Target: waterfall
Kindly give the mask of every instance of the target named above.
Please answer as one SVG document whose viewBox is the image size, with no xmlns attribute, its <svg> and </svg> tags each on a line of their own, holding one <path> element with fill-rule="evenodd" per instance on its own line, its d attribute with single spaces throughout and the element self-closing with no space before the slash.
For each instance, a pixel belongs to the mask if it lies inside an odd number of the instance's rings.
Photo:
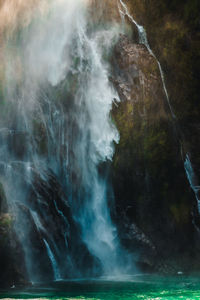
<svg viewBox="0 0 200 300">
<path fill-rule="evenodd" d="M 135 25 L 138 31 L 139 38 L 139 42 L 144 45 L 145 45 L 150 54 L 154 57 L 157 63 L 161 77 L 163 88 L 166 98 L 171 114 L 173 119 L 176 119 L 176 117 L 173 111 L 170 101 L 168 93 L 166 86 L 164 74 L 160 63 L 156 56 L 151 49 L 148 41 L 146 32 L 144 27 L 143 26 L 138 24 L 130 14 L 127 7 L 123 1 L 122 0 L 118 0 L 121 5 L 121 9 L 119 5 L 119 11 L 122 17 L 125 16 L 127 16 L 131 22 Z"/>
<path fill-rule="evenodd" d="M 35 261 L 40 259 L 37 250 L 34 250 L 34 240 L 37 234 L 37 242 L 43 252 L 43 257 L 47 255 L 52 267 L 55 280 L 68 276 L 72 268 L 74 276 L 84 275 L 83 267 L 92 255 L 101 266 L 102 274 L 114 274 L 123 272 L 126 268 L 118 238 L 116 228 L 111 219 L 109 204 L 112 198 L 108 184 L 106 168 L 107 162 L 113 158 L 114 144 L 119 142 L 119 134 L 112 121 L 110 115 L 113 101 L 120 101 L 109 80 L 109 65 L 106 61 L 112 46 L 118 38 L 120 29 L 115 25 L 109 23 L 109 27 L 96 25 L 89 21 L 88 0 L 61 0 L 57 1 L 41 1 L 32 13 L 22 20 L 22 27 L 13 28 L 5 44 L 5 84 L 3 108 L 1 115 L 0 148 L 0 160 L 9 168 L 9 176 L 5 179 L 5 168 L 1 168 L 1 181 L 3 182 L 10 210 L 15 215 L 18 208 L 22 217 L 16 218 L 15 226 L 25 251 L 30 278 L 37 280 L 42 267 L 36 270 Z M 80 238 L 82 242 L 76 242 L 70 232 Z M 74 221 L 70 220 L 70 211 Z M 43 251 L 44 244 L 47 252 Z M 72 256 L 68 260 L 65 256 Z"/>
<path fill-rule="evenodd" d="M 44 238 L 43 240 L 47 250 L 47 253 L 52 265 L 54 276 L 54 280 L 57 281 L 61 279 L 61 278 L 58 267 L 56 260 L 52 251 L 48 243 Z"/>
<path fill-rule="evenodd" d="M 190 159 L 189 155 L 187 153 L 185 160 L 184 165 L 188 181 L 189 181 L 191 189 L 192 189 L 194 193 L 196 198 L 197 204 L 198 213 L 200 214 L 200 200 L 199 196 L 200 186 L 198 185 L 197 184 L 196 180 L 196 176 L 193 169 Z"/>
</svg>

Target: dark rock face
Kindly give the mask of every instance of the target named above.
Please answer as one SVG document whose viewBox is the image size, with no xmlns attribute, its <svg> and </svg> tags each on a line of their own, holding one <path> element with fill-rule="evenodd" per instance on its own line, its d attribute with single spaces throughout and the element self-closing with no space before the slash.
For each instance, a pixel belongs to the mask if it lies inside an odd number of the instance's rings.
<svg viewBox="0 0 200 300">
<path fill-rule="evenodd" d="M 0 216 L 0 265 L 1 269 L 0 282 L 0 288 L 9 288 L 13 286 L 26 285 L 30 280 L 29 274 L 32 280 L 39 282 L 49 282 L 55 279 L 55 275 L 52 261 L 45 244 L 45 240 L 49 246 L 59 269 L 60 276 L 63 278 L 69 278 L 78 276 L 97 276 L 100 272 L 101 267 L 99 261 L 91 255 L 81 238 L 81 233 L 76 223 L 73 219 L 71 210 L 67 200 L 67 197 L 57 177 L 50 170 L 42 177 L 36 173 L 33 179 L 33 184 L 27 193 L 28 201 L 24 204 L 18 201 L 15 206 L 13 215 L 7 213 L 7 209 L 4 204 L 6 201 L 2 187 L 0 195 L 0 202 L 2 209 Z"/>
<path fill-rule="evenodd" d="M 24 253 L 20 243 L 13 226 L 14 218 L 10 214 L 6 213 L 5 200 L 5 195 L 3 194 L 3 190 L 1 187 L 0 198 L 1 209 L 0 218 L 0 267 L 1 271 L 0 276 L 0 288 L 9 288 L 13 286 L 23 285 L 27 284 L 28 280 L 24 257 Z"/>
<path fill-rule="evenodd" d="M 192 212 L 196 202 L 194 195 L 189 186 L 185 172 L 180 150 L 179 137 L 177 130 L 177 125 L 172 119 L 165 97 L 157 64 L 155 60 L 143 45 L 132 43 L 126 36 L 122 36 L 115 47 L 113 57 L 113 76 L 112 81 L 118 92 L 122 101 L 118 106 L 113 107 L 113 118 L 120 133 L 120 142 L 117 146 L 112 168 L 112 173 L 117 213 L 117 222 L 123 243 L 131 249 L 138 249 L 141 254 L 141 259 L 145 260 L 147 264 L 157 270 L 175 270 L 181 268 L 187 270 L 200 267 L 198 263 L 194 266 L 198 256 L 199 239 L 193 224 Z M 135 224 L 139 230 L 134 229 Z"/>
<path fill-rule="evenodd" d="M 39 258 L 37 270 L 38 275 L 42 278 L 39 279 L 43 281 L 46 276 L 46 280 L 53 279 L 52 268 L 50 272 L 51 276 L 49 279 L 46 275 L 50 273 L 45 271 L 50 262 L 45 249 L 44 248 L 44 243 L 43 238 L 45 238 L 54 250 L 55 257 L 57 261 L 62 278 L 73 278 L 77 276 L 77 272 L 79 271 L 81 276 L 96 276 L 100 269 L 99 263 L 89 252 L 85 244 L 82 242 L 80 229 L 73 218 L 70 206 L 67 200 L 67 196 L 63 188 L 55 174 L 50 171 L 45 175 L 46 181 L 40 177 L 36 176 L 34 183 L 34 187 L 35 187 L 30 196 L 30 204 L 31 210 L 36 212 L 41 225 L 38 227 L 33 219 L 33 225 L 29 233 L 36 236 L 31 239 L 30 240 L 32 247 L 35 247 L 35 251 L 34 255 L 38 260 L 38 249 L 43 249 L 44 255 L 43 259 Z M 92 271 L 95 264 L 96 273 Z M 40 272 L 42 268 L 44 272 Z M 46 263 L 46 269 L 45 266 L 45 261 Z"/>
<path fill-rule="evenodd" d="M 189 152 L 192 164 L 199 182 L 200 182 L 200 158 L 199 154 L 200 140 L 199 112 L 200 110 L 199 92 L 200 66 L 200 38 L 199 34 L 200 30 L 200 2 L 195 0 L 187 1 L 175 0 L 177 1 L 157 0 L 142 1 L 138 0 L 125 0 L 126 3 L 135 19 L 145 27 L 151 47 L 158 58 L 164 70 L 166 81 L 171 103 L 177 118 L 180 127 L 184 135 L 185 141 L 185 152 Z"/>
<path fill-rule="evenodd" d="M 100 270 L 100 266 L 98 260 L 91 255 L 86 246 L 82 241 L 81 237 L 81 233 L 77 224 L 73 219 L 71 210 L 65 192 L 56 175 L 50 170 L 41 176 L 36 173 L 33 182 L 33 189 L 30 189 L 28 197 L 29 198 L 28 205 L 24 205 L 19 203 L 16 209 L 18 235 L 26 253 L 27 258 L 26 263 L 32 279 L 38 282 L 49 282 L 55 280 L 55 267 L 52 263 L 52 258 L 49 254 L 46 246 L 47 242 L 56 263 L 60 278 L 75 278 L 79 273 L 79 276 L 96 276 Z"/>
<path fill-rule="evenodd" d="M 5 287 L 9 288 L 13 286 L 23 285 L 27 284 L 27 274 L 24 259 L 24 255 L 23 250 L 15 233 L 12 228 L 8 228 L 7 222 L 10 222 L 10 215 L 1 215 L 0 220 L 1 225 L 0 226 L 0 232 L 1 236 L 0 241 L 1 245 L 0 250 L 0 265 L 1 269 L 0 282 L 0 288 Z"/>
</svg>

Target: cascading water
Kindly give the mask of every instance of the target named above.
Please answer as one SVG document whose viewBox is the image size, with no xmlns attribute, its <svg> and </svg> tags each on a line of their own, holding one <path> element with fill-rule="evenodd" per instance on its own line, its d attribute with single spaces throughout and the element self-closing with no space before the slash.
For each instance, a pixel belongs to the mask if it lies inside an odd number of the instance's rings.
<svg viewBox="0 0 200 300">
<path fill-rule="evenodd" d="M 189 155 L 187 153 L 184 165 L 185 167 L 186 174 L 192 190 L 193 190 L 194 193 L 196 198 L 197 204 L 198 213 L 200 214 L 200 199 L 199 195 L 200 187 L 197 183 L 197 181 L 196 176 L 191 163 Z"/>
<path fill-rule="evenodd" d="M 109 81 L 109 69 L 104 58 L 109 55 L 110 48 L 119 35 L 118 28 L 113 25 L 109 29 L 96 26 L 95 31 L 87 16 L 88 12 L 87 8 L 88 2 L 84 0 L 61 0 L 57 1 L 42 1 L 26 23 L 7 38 L 6 55 L 4 102 L 1 117 L 1 147 L 0 152 L 1 176 L 11 213 L 16 214 L 16 230 L 24 248 L 30 278 L 35 281 L 42 279 L 38 247 L 41 252 L 41 260 L 48 256 L 53 270 L 54 279 L 72 276 L 84 276 L 85 264 L 89 264 L 91 269 L 101 269 L 101 274 L 115 274 L 122 271 L 123 260 L 115 226 L 111 220 L 108 204 L 109 191 L 104 163 L 112 158 L 115 143 L 119 142 L 119 136 L 110 116 L 113 100 L 117 101 L 118 97 Z M 50 267 L 46 261 L 44 272 L 48 273 Z M 79 237 L 82 242 L 75 242 Z M 69 219 L 72 211 L 73 218 Z M 38 260 L 38 267 L 34 262 Z"/>
<path fill-rule="evenodd" d="M 139 41 L 141 44 L 145 45 L 150 54 L 154 57 L 158 65 L 161 77 L 163 88 L 167 101 L 173 119 L 176 119 L 176 117 L 171 106 L 167 89 L 166 87 L 164 74 L 160 63 L 150 47 L 145 29 L 143 26 L 138 24 L 135 20 L 130 14 L 127 7 L 123 1 L 122 0 L 118 0 L 118 3 L 119 11 L 122 17 L 127 16 L 131 22 L 135 25 L 138 31 Z"/>
<path fill-rule="evenodd" d="M 57 280 L 61 279 L 58 266 L 55 258 L 53 253 L 50 248 L 48 243 L 44 238 L 43 240 L 45 245 L 47 249 L 47 252 L 51 262 L 54 274 L 54 279 Z"/>
</svg>

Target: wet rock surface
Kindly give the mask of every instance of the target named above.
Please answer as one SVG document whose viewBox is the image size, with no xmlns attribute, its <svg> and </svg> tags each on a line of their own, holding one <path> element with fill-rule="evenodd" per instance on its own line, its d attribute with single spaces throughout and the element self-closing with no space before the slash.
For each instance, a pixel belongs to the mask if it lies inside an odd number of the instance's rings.
<svg viewBox="0 0 200 300">
<path fill-rule="evenodd" d="M 199 80 L 200 58 L 200 39 L 199 35 L 200 29 L 200 2 L 193 0 L 184 2 L 180 0 L 174 1 L 151 0 L 147 2 L 136 0 L 126 0 L 125 2 L 128 6 L 131 14 L 137 22 L 145 27 L 150 45 L 160 62 L 163 69 L 170 100 L 172 106 L 181 130 L 184 136 L 183 151 L 184 157 L 188 152 L 198 181 L 200 183 L 200 166 L 199 147 L 200 143 L 199 118 Z"/>
<path fill-rule="evenodd" d="M 13 227 L 13 216 L 7 213 L 1 213 L 0 216 L 0 267 L 1 271 L 0 278 L 0 288 L 10 288 L 14 286 L 26 285 L 28 282 L 27 272 L 24 257 L 24 253 L 21 245 L 15 231 Z"/>
<path fill-rule="evenodd" d="M 8 212 L 8 208 L 4 191 L 3 186 L 0 182 L 0 267 L 1 271 L 0 276 L 0 288 L 10 288 L 14 286 L 26 285 L 28 282 L 28 278 L 26 266 L 25 261 L 25 255 L 21 244 L 14 228 L 15 216 L 9 213 Z"/>
<path fill-rule="evenodd" d="M 163 269 L 163 273 L 181 267 L 189 270 L 194 268 L 193 262 L 197 260 L 199 247 L 198 234 L 193 225 L 193 219 L 191 213 L 195 204 L 195 198 L 189 186 L 185 172 L 180 150 L 179 140 L 177 134 L 176 125 L 172 119 L 163 90 L 160 74 L 157 64 L 144 45 L 136 44 L 122 35 L 114 50 L 113 61 L 113 74 L 112 81 L 119 94 L 121 101 L 117 106 L 113 106 L 112 116 L 120 133 L 120 143 L 116 147 L 116 151 L 113 162 L 112 172 L 117 214 L 117 222 L 123 243 L 132 249 L 137 249 L 145 259 L 146 263 L 154 269 L 162 271 L 162 266 L 166 265 Z M 172 269 L 170 266 L 172 261 L 176 261 Z M 182 259 L 175 260 L 180 254 Z M 196 268 L 200 266 L 197 261 Z M 139 230 L 135 230 L 135 224 Z"/>
<path fill-rule="evenodd" d="M 79 275 L 90 277 L 98 275 L 101 269 L 98 259 L 94 258 L 87 249 L 86 245 L 82 242 L 80 230 L 72 217 L 72 213 L 65 193 L 57 177 L 50 171 L 41 177 L 36 172 L 33 179 L 33 183 L 32 187 L 27 194 L 28 202 L 17 202 L 14 208 L 10 209 L 13 214 L 7 212 L 6 199 L 2 186 L 0 196 L 1 211 L 0 216 L 0 265 L 1 269 L 0 284 L 0 288 L 10 288 L 30 284 L 29 273 L 34 274 L 33 279 L 38 282 L 50 282 L 56 279 L 52 263 L 52 259 L 54 259 L 59 268 L 61 278 L 72 278 L 76 276 L 78 270 L 84 271 Z M 54 257 L 50 257 L 45 243 L 48 243 Z M 94 271 L 94 265 L 96 266 Z"/>
</svg>

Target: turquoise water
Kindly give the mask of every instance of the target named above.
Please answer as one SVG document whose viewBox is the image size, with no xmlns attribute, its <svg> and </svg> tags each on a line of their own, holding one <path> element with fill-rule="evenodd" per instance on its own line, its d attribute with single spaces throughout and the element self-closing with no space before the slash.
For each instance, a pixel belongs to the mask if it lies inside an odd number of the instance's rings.
<svg viewBox="0 0 200 300">
<path fill-rule="evenodd" d="M 0 293 L 0 298 L 19 299 L 62 299 L 77 300 L 81 299 L 94 300 L 104 300 L 102 299 L 111 300 L 117 300 L 122 299 L 129 300 L 134 299 L 157 300 L 185 299 L 189 300 L 194 299 L 200 299 L 200 277 L 187 277 L 183 276 L 171 277 L 150 276 L 136 276 L 127 278 L 124 280 L 114 280 L 110 279 L 104 280 L 65 281 L 55 282 L 45 286 L 43 285 L 37 285 L 21 290 L 13 289 L 10 291 Z"/>
</svg>

